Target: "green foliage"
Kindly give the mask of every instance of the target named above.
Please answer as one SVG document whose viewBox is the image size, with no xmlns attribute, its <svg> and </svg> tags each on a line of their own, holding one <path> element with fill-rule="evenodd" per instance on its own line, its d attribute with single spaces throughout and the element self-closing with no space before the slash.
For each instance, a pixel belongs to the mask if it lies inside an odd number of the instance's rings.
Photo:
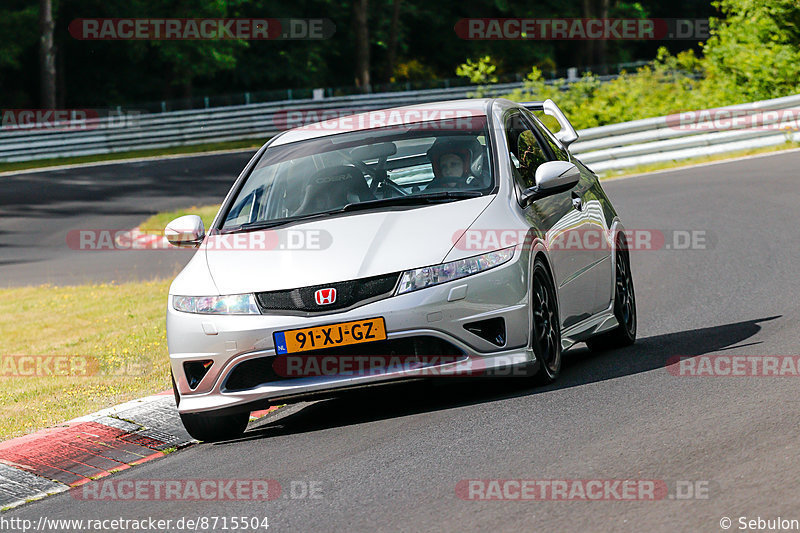
<svg viewBox="0 0 800 533">
<path fill-rule="evenodd" d="M 797 25 L 791 20 L 800 20 L 800 6 L 786 0 L 773 0 L 769 10 L 755 0 L 723 0 L 719 5 L 732 16 L 724 22 L 714 21 L 712 37 L 704 48 L 707 55 L 699 57 L 691 50 L 672 55 L 664 48 L 659 49 L 657 59 L 633 73 L 624 72 L 615 80 L 603 83 L 590 73 L 586 74 L 577 82 L 567 85 L 564 79 L 546 84 L 536 66 L 527 76 L 524 88 L 513 92 L 508 98 L 517 101 L 554 99 L 579 129 L 657 116 L 663 116 L 687 110 L 703 109 L 778 97 L 800 92 L 800 36 Z M 744 31 L 737 24 L 754 26 Z M 732 12 L 736 3 L 742 11 Z M 757 17 L 746 14 L 759 11 Z M 556 125 L 547 118 L 548 125 Z"/>
<path fill-rule="evenodd" d="M 9 9 L 10 5 L 0 9 L 0 33 L 3 37 L 0 41 L 0 67 L 20 67 L 20 57 L 25 49 L 38 43 L 38 7 L 34 5 L 19 6 L 19 9 Z"/>
<path fill-rule="evenodd" d="M 747 100 L 767 99 L 800 92 L 800 3 L 796 0 L 719 0 L 713 4 L 725 15 L 724 19 L 711 19 L 711 37 L 703 47 L 706 60 L 707 76 L 724 92 L 741 95 Z"/>
<path fill-rule="evenodd" d="M 424 64 L 417 59 L 411 59 L 411 60 L 399 63 L 394 70 L 394 74 L 390 81 L 412 81 L 429 80 L 435 78 L 435 73 L 432 68 Z"/>
<path fill-rule="evenodd" d="M 593 125 L 689 109 L 764 99 L 800 92 L 800 0 L 673 0 L 668 6 L 657 0 L 618 0 L 606 3 L 610 18 L 667 17 L 679 12 L 683 18 L 705 18 L 716 13 L 719 18 L 711 20 L 711 37 L 703 47 L 683 41 L 669 41 L 652 64 L 604 85 L 590 74 L 568 88 L 543 84 L 542 75 L 549 77 L 565 67 L 619 62 L 656 56 L 657 41 L 609 41 L 601 47 L 589 41 L 520 41 L 460 39 L 454 32 L 454 24 L 466 14 L 463 3 L 398 0 L 397 49 L 389 55 L 393 1 L 382 4 L 371 1 L 368 21 L 373 81 L 432 81 L 457 74 L 476 84 L 490 84 L 536 65 L 541 73 L 532 72 L 525 89 L 514 96 L 528 99 L 548 95 L 571 107 L 584 125 Z M 352 1 L 296 0 L 290 3 L 273 0 L 129 0 L 121 3 L 96 0 L 53 0 L 59 93 L 65 107 L 132 105 L 189 96 L 201 97 L 248 92 L 265 93 L 273 89 L 352 86 L 355 44 Z M 337 29 L 330 40 L 105 41 L 77 40 L 66 30 L 73 19 L 87 17 L 112 18 L 295 17 L 327 17 Z M 0 98 L 6 108 L 35 106 L 38 96 L 38 0 L 3 0 L 0 10 Z M 487 17 L 599 17 L 599 1 L 566 3 L 553 0 L 532 3 L 519 0 L 475 0 L 467 11 Z M 703 56 L 677 52 L 690 45 Z"/>
<path fill-rule="evenodd" d="M 132 56 L 140 60 L 146 57 L 149 52 L 155 52 L 158 62 L 168 67 L 169 83 L 176 86 L 189 87 L 197 77 L 210 77 L 221 71 L 234 69 L 237 64 L 236 54 L 239 50 L 248 47 L 247 41 L 220 39 L 198 41 L 172 40 L 137 41 L 131 44 L 130 52 Z M 237 7 L 245 0 L 170 0 L 166 1 L 142 0 L 131 0 L 127 6 L 132 12 L 142 16 L 151 16 L 155 12 L 163 11 L 164 16 L 179 18 L 223 18 L 235 16 Z"/>
<path fill-rule="evenodd" d="M 475 61 L 469 59 L 464 63 L 458 66 L 455 73 L 460 77 L 467 77 L 471 83 L 476 84 L 495 83 L 499 80 L 495 74 L 497 67 L 493 62 L 491 56 L 487 55 L 479 58 Z"/>
<path fill-rule="evenodd" d="M 701 88 L 703 80 L 694 78 L 698 73 L 698 60 L 691 51 L 672 56 L 662 49 L 657 60 L 633 73 L 623 72 L 617 79 L 603 83 L 591 73 L 587 73 L 577 82 L 566 84 L 565 80 L 558 80 L 549 84 L 544 81 L 539 70 L 535 68 L 528 74 L 524 88 L 516 91 L 506 97 L 516 101 L 552 99 L 557 102 L 577 128 L 585 128 L 655 116 L 663 116 L 682 110 L 709 107 L 709 96 Z M 725 101 L 711 105 L 720 105 L 730 102 Z"/>
</svg>

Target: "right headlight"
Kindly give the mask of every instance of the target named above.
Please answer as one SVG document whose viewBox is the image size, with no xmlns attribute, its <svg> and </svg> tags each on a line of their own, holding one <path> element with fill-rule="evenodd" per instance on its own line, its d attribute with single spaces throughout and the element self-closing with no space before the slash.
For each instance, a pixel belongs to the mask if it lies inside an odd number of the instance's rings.
<svg viewBox="0 0 800 533">
<path fill-rule="evenodd" d="M 238 295 L 206 296 L 199 297 L 172 295 L 172 305 L 175 310 L 188 313 L 207 314 L 260 314 L 260 313 L 253 294 L 242 294 Z"/>
<path fill-rule="evenodd" d="M 507 248 L 479 255 L 442 264 L 405 271 L 402 275 L 396 293 L 401 294 L 452 281 L 485 271 L 503 264 L 511 260 L 514 254 L 514 246 Z"/>
</svg>

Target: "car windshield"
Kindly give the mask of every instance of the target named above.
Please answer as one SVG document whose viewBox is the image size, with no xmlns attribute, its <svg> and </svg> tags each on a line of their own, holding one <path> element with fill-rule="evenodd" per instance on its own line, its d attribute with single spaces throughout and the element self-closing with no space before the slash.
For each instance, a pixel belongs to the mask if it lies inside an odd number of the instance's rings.
<svg viewBox="0 0 800 533">
<path fill-rule="evenodd" d="M 296 220 L 322 216 L 331 213 L 395 206 L 411 206 L 464 199 L 488 194 L 495 188 L 486 116 L 473 117 L 466 120 L 440 120 L 344 133 L 268 148 L 249 175 L 228 209 L 221 228 L 222 232 L 278 225 Z"/>
</svg>

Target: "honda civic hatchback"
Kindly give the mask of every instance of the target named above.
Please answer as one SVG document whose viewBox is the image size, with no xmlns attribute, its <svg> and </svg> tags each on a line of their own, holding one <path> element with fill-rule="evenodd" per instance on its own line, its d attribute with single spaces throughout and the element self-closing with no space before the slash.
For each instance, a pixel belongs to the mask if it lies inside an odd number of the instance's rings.
<svg viewBox="0 0 800 533">
<path fill-rule="evenodd" d="M 252 158 L 234 184 L 208 231 L 198 216 L 184 216 L 169 223 L 164 234 L 173 245 L 198 249 L 170 287 L 167 315 L 167 335 L 177 407 L 188 433 L 202 441 L 230 439 L 245 431 L 251 410 L 394 380 L 455 376 L 512 376 L 548 384 L 559 376 L 563 351 L 580 341 L 597 350 L 630 345 L 636 337 L 636 305 L 624 227 L 594 174 L 569 153 L 568 146 L 578 136 L 554 101 L 517 103 L 502 99 L 471 99 L 389 109 L 338 118 L 285 131 L 268 141 Z M 546 118 L 560 125 L 555 134 L 543 125 Z"/>
</svg>

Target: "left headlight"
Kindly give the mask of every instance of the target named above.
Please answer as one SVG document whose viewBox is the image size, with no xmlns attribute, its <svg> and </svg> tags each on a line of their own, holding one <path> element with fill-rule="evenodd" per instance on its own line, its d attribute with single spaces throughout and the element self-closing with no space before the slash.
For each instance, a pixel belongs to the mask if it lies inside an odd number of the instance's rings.
<svg viewBox="0 0 800 533">
<path fill-rule="evenodd" d="M 443 264 L 420 268 L 403 272 L 396 294 L 402 294 L 455 280 L 485 271 L 508 262 L 514 256 L 514 246 L 507 248 Z"/>
<path fill-rule="evenodd" d="M 208 314 L 260 314 L 260 313 L 253 294 L 243 294 L 239 295 L 211 296 L 191 297 L 193 296 L 172 296 L 172 305 L 175 310 L 189 313 Z"/>
</svg>

